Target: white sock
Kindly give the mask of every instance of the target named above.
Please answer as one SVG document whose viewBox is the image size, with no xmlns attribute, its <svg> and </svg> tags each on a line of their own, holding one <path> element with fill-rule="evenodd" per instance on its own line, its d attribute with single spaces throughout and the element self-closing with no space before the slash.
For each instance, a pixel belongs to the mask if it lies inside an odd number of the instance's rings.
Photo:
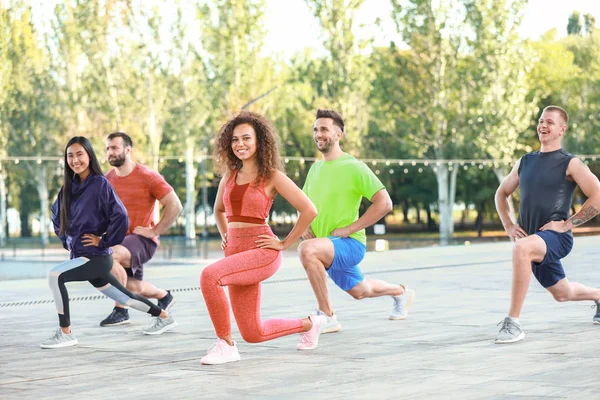
<svg viewBox="0 0 600 400">
<path fill-rule="evenodd" d="M 519 322 L 519 318 L 515 318 L 510 316 L 507 317 L 511 319 L 510 320 L 517 324 L 517 325 L 521 324 Z"/>
</svg>

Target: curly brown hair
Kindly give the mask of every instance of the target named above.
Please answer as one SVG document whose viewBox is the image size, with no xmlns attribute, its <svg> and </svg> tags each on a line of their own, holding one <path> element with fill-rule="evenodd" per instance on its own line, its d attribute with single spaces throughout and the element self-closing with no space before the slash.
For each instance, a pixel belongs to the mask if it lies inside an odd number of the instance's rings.
<svg viewBox="0 0 600 400">
<path fill-rule="evenodd" d="M 214 146 L 214 155 L 215 165 L 218 165 L 223 173 L 242 168 L 242 162 L 234 153 L 232 149 L 232 137 L 233 131 L 237 126 L 245 124 L 252 126 L 256 134 L 257 147 L 256 160 L 258 167 L 258 174 L 256 182 L 266 181 L 271 178 L 272 174 L 277 170 L 284 171 L 283 163 L 279 154 L 278 135 L 274 126 L 263 116 L 254 112 L 242 111 L 222 126 L 220 130 Z"/>
</svg>

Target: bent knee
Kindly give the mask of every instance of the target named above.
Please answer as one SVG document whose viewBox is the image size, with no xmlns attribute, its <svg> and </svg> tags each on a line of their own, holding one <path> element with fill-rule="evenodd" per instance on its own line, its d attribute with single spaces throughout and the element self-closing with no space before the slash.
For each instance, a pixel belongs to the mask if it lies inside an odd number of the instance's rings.
<svg viewBox="0 0 600 400">
<path fill-rule="evenodd" d="M 366 291 L 347 291 L 354 299 L 359 300 L 369 297 L 369 293 Z"/>
<path fill-rule="evenodd" d="M 558 293 L 552 293 L 554 299 L 558 302 L 565 302 L 570 300 L 570 296 L 569 293 L 565 292 L 560 292 Z"/>
<path fill-rule="evenodd" d="M 313 258 L 316 256 L 316 252 L 313 246 L 310 246 L 309 241 L 302 241 L 298 247 L 298 251 L 300 255 L 301 260 L 304 260 Z"/>
<path fill-rule="evenodd" d="M 265 341 L 266 341 L 265 337 L 260 334 L 259 332 L 253 331 L 248 331 L 241 329 L 240 328 L 240 333 L 242 338 L 248 343 L 261 343 Z"/>
<path fill-rule="evenodd" d="M 215 270 L 209 266 L 204 269 L 201 274 L 200 279 L 200 284 L 201 288 L 216 285 L 220 284 L 219 283 L 219 277 Z"/>
<path fill-rule="evenodd" d="M 113 263 L 111 270 L 111 273 L 116 276 L 123 274 L 127 274 L 127 273 L 124 266 L 120 263 L 116 262 L 118 263 Z"/>
<path fill-rule="evenodd" d="M 518 256 L 529 256 L 531 252 L 530 246 L 527 245 L 525 241 L 521 240 L 518 240 L 514 243 L 513 248 L 513 255 Z"/>
</svg>

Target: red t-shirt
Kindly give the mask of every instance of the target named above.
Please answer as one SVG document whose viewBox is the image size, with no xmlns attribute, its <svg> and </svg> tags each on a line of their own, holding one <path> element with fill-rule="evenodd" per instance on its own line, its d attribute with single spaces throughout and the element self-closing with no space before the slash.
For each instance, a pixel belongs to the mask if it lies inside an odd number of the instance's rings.
<svg viewBox="0 0 600 400">
<path fill-rule="evenodd" d="M 131 233 L 135 227 L 139 226 L 152 228 L 155 226 L 154 217 L 154 208 L 157 200 L 161 199 L 174 190 L 160 174 L 147 168 L 146 166 L 136 163 L 135 167 L 129 175 L 122 177 L 118 176 L 114 169 L 105 174 L 107 179 L 113 187 L 126 209 L 129 217 L 129 228 L 127 234 Z"/>
</svg>

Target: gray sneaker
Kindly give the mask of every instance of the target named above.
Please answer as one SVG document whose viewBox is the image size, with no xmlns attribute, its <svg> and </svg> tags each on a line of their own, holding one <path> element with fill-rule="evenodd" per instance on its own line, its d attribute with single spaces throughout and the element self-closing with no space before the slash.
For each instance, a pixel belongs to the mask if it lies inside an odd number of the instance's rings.
<svg viewBox="0 0 600 400">
<path fill-rule="evenodd" d="M 177 323 L 170 314 L 167 318 L 153 317 L 148 327 L 143 330 L 143 333 L 149 335 L 158 335 L 163 333 L 176 327 Z"/>
<path fill-rule="evenodd" d="M 330 333 L 334 333 L 339 331 L 342 329 L 341 325 L 337 322 L 337 317 L 334 310 L 332 317 L 328 316 L 323 312 L 318 309 L 317 309 L 315 314 L 313 315 L 324 315 L 327 319 L 327 320 L 324 326 L 324 331 L 323 329 L 322 334 Z"/>
<path fill-rule="evenodd" d="M 593 318 L 593 323 L 599 325 L 600 325 L 600 301 L 595 301 L 595 305 L 592 306 L 592 308 L 596 307 L 596 313 L 594 317 Z"/>
<path fill-rule="evenodd" d="M 415 291 L 403 286 L 405 290 L 403 294 L 399 296 L 392 296 L 394 302 L 393 306 L 393 310 L 389 317 L 390 320 L 402 320 L 407 317 L 408 311 L 414 300 L 415 296 Z"/>
<path fill-rule="evenodd" d="M 495 344 L 504 344 L 517 342 L 522 340 L 525 338 L 525 334 L 519 324 L 514 322 L 510 317 L 506 317 L 502 322 L 502 326 L 500 330 L 495 339 Z"/>
<path fill-rule="evenodd" d="M 45 341 L 41 343 L 40 347 L 43 349 L 52 349 L 73 346 L 77 345 L 78 341 L 73 334 L 64 334 L 59 327 L 54 334 L 54 335 Z"/>
</svg>

